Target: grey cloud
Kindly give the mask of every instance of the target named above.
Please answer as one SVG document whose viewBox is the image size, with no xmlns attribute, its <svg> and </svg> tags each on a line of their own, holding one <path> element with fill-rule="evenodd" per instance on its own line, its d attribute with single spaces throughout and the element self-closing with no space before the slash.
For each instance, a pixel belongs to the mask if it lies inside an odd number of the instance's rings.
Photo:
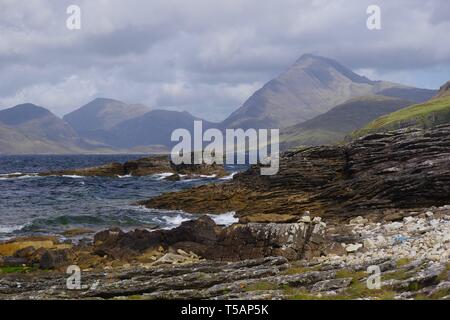
<svg viewBox="0 0 450 320">
<path fill-rule="evenodd" d="M 182 110 L 213 120 L 220 120 L 237 108 L 255 88 L 283 71 L 302 54 L 308 52 L 331 57 L 354 69 L 370 69 L 379 77 L 387 76 L 387 80 L 401 78 L 408 72 L 411 84 L 423 84 L 438 86 L 443 76 L 435 72 L 438 65 L 447 68 L 450 64 L 450 30 L 449 2 L 441 0 L 420 0 L 376 1 L 382 8 L 382 31 L 370 31 L 365 27 L 367 6 L 374 2 L 370 0 L 285 0 L 279 1 L 231 0 L 227 1 L 193 0 L 188 2 L 179 0 L 79 1 L 54 1 L 46 0 L 20 1 L 2 0 L 0 15 L 0 108 L 27 100 L 44 105 L 60 115 L 99 95 L 131 102 L 146 103 L 149 107 Z M 82 31 L 69 31 L 65 28 L 66 6 L 73 3 L 82 7 Z"/>
</svg>

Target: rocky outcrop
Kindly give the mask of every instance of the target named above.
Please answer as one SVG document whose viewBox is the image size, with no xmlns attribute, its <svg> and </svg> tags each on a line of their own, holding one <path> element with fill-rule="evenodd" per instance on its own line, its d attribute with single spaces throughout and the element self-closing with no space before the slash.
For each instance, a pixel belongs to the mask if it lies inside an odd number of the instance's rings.
<svg viewBox="0 0 450 320">
<path fill-rule="evenodd" d="M 145 252 L 156 251 L 161 247 L 165 250 L 171 249 L 192 252 L 201 257 L 211 260 L 235 261 L 273 256 L 283 256 L 290 260 L 296 260 L 318 256 L 326 251 L 329 245 L 325 237 L 325 230 L 326 224 L 317 219 L 313 221 L 281 224 L 270 223 L 266 224 L 257 223 L 241 224 L 236 224 L 226 228 L 222 228 L 216 225 L 212 219 L 207 216 L 203 216 L 197 220 L 185 222 L 180 226 L 172 230 L 157 230 L 152 232 L 145 230 L 137 230 L 125 233 L 118 229 L 108 230 L 99 233 L 94 237 L 95 251 L 100 256 L 109 256 L 120 259 L 135 257 Z"/>
<path fill-rule="evenodd" d="M 182 175 L 185 178 L 194 178 L 200 176 L 207 176 L 222 177 L 228 174 L 222 165 L 209 165 L 205 164 L 197 165 L 182 164 L 178 165 L 172 163 L 169 155 L 160 155 L 156 156 L 152 156 L 135 160 L 131 160 L 124 163 L 111 163 L 99 166 L 93 167 L 55 171 L 46 172 L 37 174 L 40 176 L 63 176 L 67 175 L 88 176 L 113 177 L 128 176 L 144 176 L 165 173 L 173 173 L 173 176 L 168 175 L 167 179 L 173 181 L 180 180 Z M 18 177 L 23 174 L 12 174 L 4 177 Z"/>
<path fill-rule="evenodd" d="M 235 211 L 241 222 L 293 222 L 305 211 L 330 219 L 339 220 L 346 220 L 359 215 L 384 217 L 394 210 L 399 214 L 399 209 L 411 210 L 436 205 L 444 205 L 450 202 L 450 124 L 427 130 L 408 130 L 370 135 L 341 146 L 314 147 L 286 153 L 281 157 L 279 173 L 273 176 L 261 176 L 259 167 L 255 166 L 245 172 L 235 175 L 233 181 L 224 184 L 208 185 L 178 192 L 165 194 L 141 203 L 147 207 L 158 208 L 178 209 L 194 213 L 216 213 Z"/>
</svg>

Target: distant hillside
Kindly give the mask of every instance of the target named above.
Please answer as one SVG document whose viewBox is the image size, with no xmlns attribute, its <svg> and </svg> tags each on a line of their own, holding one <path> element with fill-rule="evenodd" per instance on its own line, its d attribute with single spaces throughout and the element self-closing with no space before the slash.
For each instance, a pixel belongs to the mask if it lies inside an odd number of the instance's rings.
<svg viewBox="0 0 450 320">
<path fill-rule="evenodd" d="M 193 134 L 193 129 L 194 121 L 200 119 L 191 115 L 187 112 L 183 112 L 162 110 L 152 110 L 143 115 L 123 122 L 114 127 L 109 130 L 109 137 L 105 142 L 116 147 L 126 148 L 130 148 L 138 146 L 153 145 L 162 145 L 169 146 L 174 144 L 170 141 L 173 130 L 180 128 L 187 129 Z M 212 127 L 212 123 L 203 120 L 203 125 L 204 129 Z"/>
<path fill-rule="evenodd" d="M 294 126 L 282 130 L 280 140 L 282 149 L 301 146 L 312 146 L 328 144 L 333 144 L 344 140 L 346 135 L 363 126 L 379 116 L 393 112 L 414 103 L 409 101 L 390 97 L 376 96 L 365 96 L 363 97 L 355 98 L 348 101 L 335 107 L 329 111 L 312 119 Z"/>
<path fill-rule="evenodd" d="M 332 59 L 306 54 L 278 77 L 270 81 L 257 91 L 238 109 L 229 116 L 221 125 L 225 128 L 283 128 L 304 122 L 328 111 L 337 105 L 355 97 L 377 94 L 396 97 L 412 101 L 426 101 L 434 91 L 418 89 L 383 81 L 373 81 L 357 74 Z"/>
<path fill-rule="evenodd" d="M 103 141 L 108 138 L 108 131 L 113 127 L 122 122 L 144 114 L 150 110 L 142 105 L 132 105 L 116 100 L 104 98 L 98 98 L 64 116 L 63 119 L 69 123 L 76 131 L 81 136 L 85 138 L 99 141 Z"/>
<path fill-rule="evenodd" d="M 129 105 L 123 102 L 115 100 L 102 98 L 103 99 L 96 99 L 64 117 L 75 129 L 80 136 L 89 141 L 104 144 L 115 149 L 124 149 L 141 150 L 149 147 L 161 149 L 161 145 L 167 147 L 173 144 L 170 140 L 171 136 L 173 130 L 180 128 L 189 129 L 192 133 L 194 121 L 199 119 L 186 112 L 162 110 L 152 110 L 140 105 Z M 208 121 L 202 121 L 206 129 L 211 125 Z"/>
<path fill-rule="evenodd" d="M 11 108 L 0 111 L 0 153 L 65 153 L 79 153 L 86 149 L 91 149 L 97 147 L 87 143 L 82 139 L 78 135 L 67 123 L 56 116 L 46 109 L 32 104 L 22 104 Z"/>
<path fill-rule="evenodd" d="M 376 132 L 383 132 L 405 128 L 413 127 L 422 128 L 430 128 L 442 124 L 450 123 L 450 81 L 443 85 L 436 96 L 432 99 L 424 103 L 411 106 L 378 118 L 352 135 L 356 137 Z"/>
</svg>

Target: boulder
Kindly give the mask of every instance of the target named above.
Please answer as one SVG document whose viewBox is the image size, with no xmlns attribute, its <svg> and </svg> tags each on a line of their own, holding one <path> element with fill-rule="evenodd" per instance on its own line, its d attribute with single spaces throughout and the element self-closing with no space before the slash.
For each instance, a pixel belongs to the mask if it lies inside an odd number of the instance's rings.
<svg viewBox="0 0 450 320">
<path fill-rule="evenodd" d="M 73 256 L 73 254 L 71 250 L 67 249 L 64 249 L 60 250 L 46 250 L 42 255 L 40 259 L 39 267 L 42 269 L 55 269 L 64 266 L 68 265 L 72 262 Z"/>
<path fill-rule="evenodd" d="M 125 233 L 116 229 L 98 233 L 95 237 L 95 251 L 99 256 L 107 255 L 118 259 L 140 255 L 147 251 L 171 248 L 180 252 L 191 252 L 203 258 L 215 260 L 235 261 L 243 259 L 249 259 L 273 256 L 281 256 L 293 260 L 320 255 L 328 248 L 330 243 L 325 236 L 325 223 L 317 221 L 312 223 L 259 223 L 235 224 L 225 228 L 216 225 L 214 221 L 208 216 L 203 216 L 198 219 L 184 222 L 178 227 L 171 230 L 157 230 L 152 232 L 145 230 L 136 230 Z"/>
</svg>

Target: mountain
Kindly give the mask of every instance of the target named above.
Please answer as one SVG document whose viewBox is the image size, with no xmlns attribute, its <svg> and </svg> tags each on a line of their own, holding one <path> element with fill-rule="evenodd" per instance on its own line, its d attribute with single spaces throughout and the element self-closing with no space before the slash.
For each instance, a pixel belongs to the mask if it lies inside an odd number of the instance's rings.
<svg viewBox="0 0 450 320">
<path fill-rule="evenodd" d="M 95 146 L 89 144 L 79 137 L 77 133 L 64 121 L 53 114 L 48 109 L 28 103 L 0 111 L 0 153 L 22 153 L 78 153 L 87 148 L 94 148 Z"/>
<path fill-rule="evenodd" d="M 153 145 L 162 145 L 169 146 L 174 144 L 170 141 L 172 132 L 176 129 L 181 128 L 188 129 L 192 135 L 194 121 L 200 119 L 186 112 L 171 111 L 163 110 L 152 110 L 140 116 L 120 123 L 109 130 L 109 137 L 104 142 L 116 147 L 129 148 L 140 146 Z M 202 120 L 204 130 L 214 126 L 212 123 Z"/>
<path fill-rule="evenodd" d="M 64 116 L 63 119 L 73 127 L 79 135 L 87 139 L 102 141 L 108 138 L 108 131 L 113 127 L 122 122 L 144 114 L 150 110 L 143 105 L 129 104 L 116 100 L 104 98 L 97 98 L 78 109 Z"/>
<path fill-rule="evenodd" d="M 386 115 L 379 118 L 370 123 L 359 131 L 355 132 L 353 136 L 357 137 L 376 132 L 384 132 L 398 129 L 415 127 L 416 128 L 430 128 L 438 125 L 450 123 L 450 81 L 441 87 L 437 95 L 430 100 L 424 103 L 413 105 L 408 107 Z"/>
<path fill-rule="evenodd" d="M 430 95 L 435 94 L 432 90 L 419 89 L 382 81 L 373 81 L 357 74 L 332 59 L 309 54 L 305 54 L 290 67 L 278 77 L 270 81 L 257 91 L 238 109 L 229 116 L 222 124 L 222 128 L 282 128 L 294 125 L 309 120 L 354 97 L 370 95 L 381 93 L 386 96 L 400 97 L 403 99 L 422 102 L 428 99 Z"/>
<path fill-rule="evenodd" d="M 412 104 L 413 102 L 401 99 L 374 95 L 355 98 L 337 106 L 325 113 L 302 123 L 287 128 L 282 130 L 280 140 L 283 149 L 300 146 L 312 146 L 328 144 L 332 144 L 343 141 L 348 134 L 361 127 L 380 116 L 393 112 Z"/>
</svg>

